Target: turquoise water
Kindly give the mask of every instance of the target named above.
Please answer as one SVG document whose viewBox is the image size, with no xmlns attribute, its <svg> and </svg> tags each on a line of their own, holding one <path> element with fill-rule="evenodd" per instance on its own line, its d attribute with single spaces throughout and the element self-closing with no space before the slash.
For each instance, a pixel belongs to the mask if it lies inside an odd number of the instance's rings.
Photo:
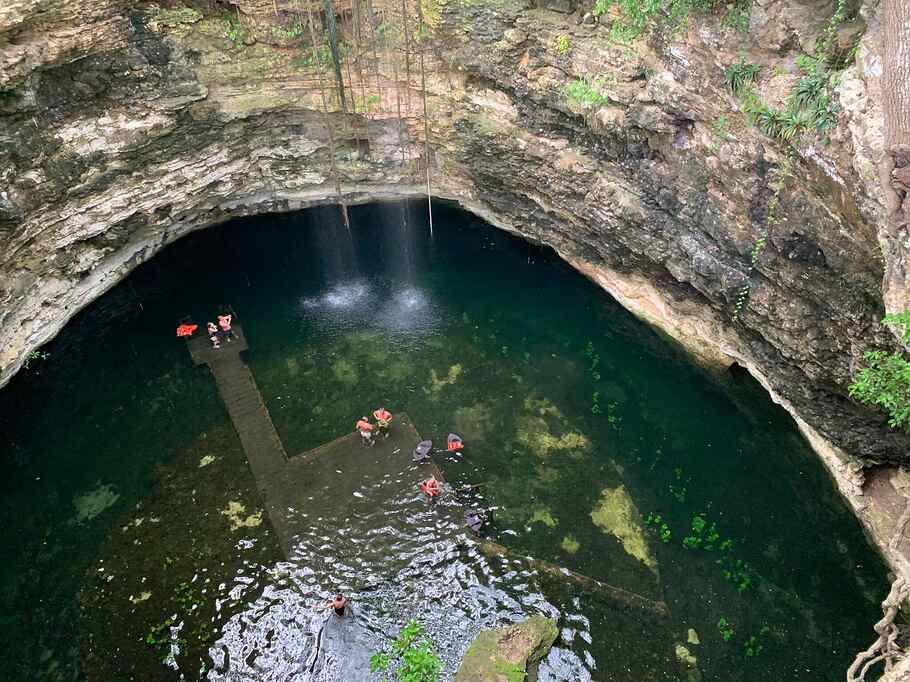
<svg viewBox="0 0 910 682">
<path fill-rule="evenodd" d="M 448 430 L 460 431 L 468 443 L 465 457 L 440 460 L 454 486 L 481 484 L 465 501 L 496 508 L 489 537 L 515 554 L 549 562 L 667 604 L 672 616 L 657 621 L 617 610 L 586 592 L 463 552 L 448 557 L 456 588 L 463 629 L 429 599 L 423 615 L 451 669 L 476 629 L 540 611 L 559 617 L 561 634 L 541 679 L 649 680 L 698 679 L 674 654 L 679 643 L 697 658 L 698 675 L 707 680 L 840 680 L 855 650 L 866 646 L 886 590 L 885 570 L 790 419 L 742 372 L 712 380 L 550 252 L 516 240 L 451 207 L 439 206 L 431 241 L 420 204 L 406 210 L 396 205 L 357 207 L 349 236 L 331 208 L 238 221 L 183 239 L 83 313 L 0 396 L 4 476 L 0 512 L 7 559 L 1 567 L 3 655 L 15 679 L 80 678 L 80 633 L 98 626 L 81 618 L 75 595 L 116 541 L 119 526 L 152 494 L 161 499 L 162 467 L 172 466 L 201 434 L 229 432 L 229 423 L 208 372 L 191 366 L 184 347 L 171 337 L 175 319 L 189 312 L 200 322 L 223 302 L 235 307 L 252 346 L 248 361 L 289 454 L 300 453 L 352 430 L 355 419 L 380 404 L 409 415 L 422 434 L 440 441 Z M 264 597 L 287 600 L 266 563 L 233 613 L 213 618 L 212 652 L 244 650 L 243 610 L 254 613 Z M 263 656 L 274 672 L 231 669 L 245 679 L 292 679 L 277 650 Z M 305 572 L 330 592 L 317 566 L 318 542 L 281 570 Z M 400 613 L 363 594 L 364 617 L 391 628 Z M 142 679 L 177 677 L 151 657 Z M 383 598 L 406 601 L 424 588 L 403 586 Z M 168 538 L 147 539 L 141 552 L 154 557 Z M 478 589 L 495 596 L 483 601 L 460 597 Z M 137 605 L 137 633 L 149 627 Z M 226 665 L 215 652 L 214 680 Z M 192 678 L 200 667 L 183 663 L 181 670 Z M 226 436 L 223 453 L 241 454 Z M 148 585 L 166 578 L 144 573 Z"/>
</svg>

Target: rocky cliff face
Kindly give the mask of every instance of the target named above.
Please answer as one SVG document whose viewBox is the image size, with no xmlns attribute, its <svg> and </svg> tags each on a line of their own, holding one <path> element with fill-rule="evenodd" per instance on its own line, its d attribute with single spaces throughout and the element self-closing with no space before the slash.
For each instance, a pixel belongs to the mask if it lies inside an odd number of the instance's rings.
<svg viewBox="0 0 910 682">
<path fill-rule="evenodd" d="M 845 391 L 863 351 L 896 343 L 880 325 L 886 283 L 892 302 L 908 299 L 899 279 L 884 279 L 909 249 L 888 225 L 889 202 L 880 174 L 884 156 L 880 32 L 876 8 L 850 6 L 837 40 L 863 39 L 837 90 L 840 112 L 828 144 L 811 135 L 790 145 L 769 139 L 748 123 L 724 85 L 722 70 L 742 55 L 764 66 L 756 88 L 772 104 L 795 81 L 794 56 L 816 44 L 836 6 L 829 0 L 755 0 L 748 36 L 725 26 L 720 15 L 696 16 L 684 27 L 629 46 L 610 41 L 607 25 L 580 21 L 589 8 L 566 0 L 425 1 L 426 31 L 418 31 L 414 3 L 408 3 L 408 55 L 400 3 L 374 1 L 374 21 L 358 16 L 363 44 L 349 39 L 345 89 L 356 114 L 339 113 L 330 72 L 308 49 L 305 17 L 292 2 L 189 0 L 182 5 L 108 0 L 8 0 L 0 10 L 0 378 L 4 384 L 32 350 L 53 336 L 72 315 L 170 242 L 191 231 L 243 214 L 294 209 L 337 200 L 335 178 L 347 202 L 418 196 L 425 191 L 423 103 L 416 36 L 424 33 L 432 189 L 506 229 L 551 245 L 576 267 L 711 364 L 747 366 L 795 416 L 845 482 L 865 462 L 907 463 L 909 440 L 885 427 L 884 418 L 849 401 Z M 564 88 L 574 81 L 593 87 L 597 97 L 569 97 Z M 322 112 L 321 90 L 329 96 L 329 116 Z"/>
</svg>

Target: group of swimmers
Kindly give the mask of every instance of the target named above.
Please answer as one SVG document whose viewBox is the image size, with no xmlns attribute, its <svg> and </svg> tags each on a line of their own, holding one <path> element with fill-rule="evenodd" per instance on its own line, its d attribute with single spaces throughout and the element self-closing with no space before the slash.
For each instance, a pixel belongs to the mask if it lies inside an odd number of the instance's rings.
<svg viewBox="0 0 910 682">
<path fill-rule="evenodd" d="M 375 424 L 370 422 L 369 418 L 364 416 L 359 419 L 356 424 L 356 429 L 359 433 L 361 437 L 361 443 L 363 447 L 372 447 L 380 437 L 384 438 L 388 437 L 393 415 L 382 406 L 372 412 Z"/>
<path fill-rule="evenodd" d="M 233 317 L 232 313 L 225 311 L 217 316 L 217 325 L 211 321 L 206 324 L 206 332 L 214 350 L 219 349 L 222 341 L 232 341 L 234 337 L 232 326 L 232 321 Z M 176 329 L 176 336 L 179 338 L 188 338 L 193 336 L 198 328 L 198 325 L 192 323 L 188 317 L 180 321 Z"/>
</svg>

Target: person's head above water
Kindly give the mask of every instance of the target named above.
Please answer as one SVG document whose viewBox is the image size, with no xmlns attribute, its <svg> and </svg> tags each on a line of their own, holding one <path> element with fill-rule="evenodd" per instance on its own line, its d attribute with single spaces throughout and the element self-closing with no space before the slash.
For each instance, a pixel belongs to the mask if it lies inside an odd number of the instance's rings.
<svg viewBox="0 0 910 682">
<path fill-rule="evenodd" d="M 347 599 L 340 593 L 335 595 L 331 605 L 334 610 L 338 615 L 342 615 L 347 603 Z"/>
</svg>

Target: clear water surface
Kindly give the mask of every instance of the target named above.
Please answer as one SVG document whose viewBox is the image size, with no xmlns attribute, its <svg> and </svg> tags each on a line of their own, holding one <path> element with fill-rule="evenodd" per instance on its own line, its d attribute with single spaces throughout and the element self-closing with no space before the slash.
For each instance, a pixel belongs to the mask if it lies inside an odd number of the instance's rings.
<svg viewBox="0 0 910 682">
<path fill-rule="evenodd" d="M 190 236 L 170 248 L 82 313 L 0 395 L 0 438 L 4 470 L 0 511 L 3 659 L 12 679 L 189 679 L 300 680 L 332 678 L 332 664 L 311 666 L 326 620 L 317 605 L 339 587 L 353 595 L 361 628 L 358 647 L 379 650 L 409 617 L 418 617 L 433 637 L 450 675 L 476 631 L 540 612 L 557 618 L 561 635 L 541 671 L 541 680 L 840 680 L 855 650 L 867 645 L 886 587 L 886 571 L 788 416 L 742 373 L 711 379 L 549 251 L 520 242 L 451 207 L 437 206 L 434 238 L 430 240 L 421 204 L 356 207 L 349 235 L 332 208 L 242 220 Z M 202 322 L 223 302 L 235 307 L 252 346 L 247 358 L 288 453 L 301 453 L 352 430 L 355 418 L 381 404 L 409 415 L 423 436 L 441 440 L 450 429 L 465 436 L 466 456 L 439 459 L 458 496 L 451 505 L 496 507 L 488 536 L 508 552 L 502 558 L 467 536 L 455 515 L 412 504 L 420 498 L 407 491 L 381 492 L 370 471 L 358 472 L 364 512 L 340 518 L 332 495 L 307 494 L 300 504 L 314 520 L 289 561 L 281 556 L 267 520 L 230 529 L 226 503 L 243 500 L 242 520 L 262 505 L 208 370 L 192 367 L 184 346 L 172 337 L 175 319 L 189 312 Z M 669 605 L 668 619 L 641 612 L 545 569 L 550 563 Z"/>
</svg>

